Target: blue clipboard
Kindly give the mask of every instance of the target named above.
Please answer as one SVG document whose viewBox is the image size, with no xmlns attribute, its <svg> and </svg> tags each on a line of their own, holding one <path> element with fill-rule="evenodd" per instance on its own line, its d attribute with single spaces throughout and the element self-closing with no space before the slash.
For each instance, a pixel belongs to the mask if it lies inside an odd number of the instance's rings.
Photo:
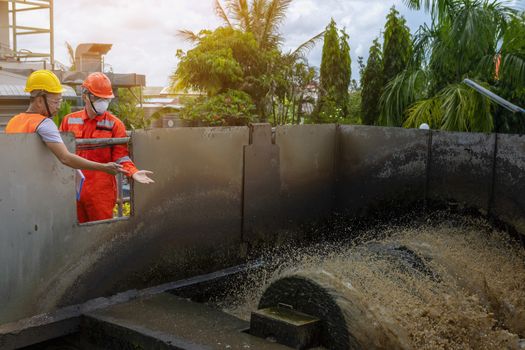
<svg viewBox="0 0 525 350">
<path fill-rule="evenodd" d="M 75 181 L 76 187 L 76 200 L 79 201 L 80 199 L 82 189 L 85 179 L 85 177 L 81 170 L 76 169 L 76 177 Z"/>
</svg>

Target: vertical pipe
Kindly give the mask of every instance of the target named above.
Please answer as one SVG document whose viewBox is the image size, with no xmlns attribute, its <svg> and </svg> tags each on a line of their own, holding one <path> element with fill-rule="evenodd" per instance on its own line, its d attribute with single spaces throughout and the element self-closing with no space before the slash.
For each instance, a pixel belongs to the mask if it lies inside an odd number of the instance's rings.
<svg viewBox="0 0 525 350">
<path fill-rule="evenodd" d="M 123 176 L 121 173 L 117 174 L 117 197 L 118 213 L 118 217 L 122 217 L 123 215 Z"/>
<path fill-rule="evenodd" d="M 49 0 L 49 5 L 50 25 L 50 57 L 51 69 L 53 70 L 55 69 L 54 54 L 54 17 L 53 4 L 53 0 Z"/>
<path fill-rule="evenodd" d="M 430 183 L 431 166 L 432 158 L 432 150 L 433 134 L 432 130 L 428 130 L 428 137 L 427 152 L 426 171 L 426 175 L 424 193 L 424 207 L 426 211 L 428 208 L 429 189 Z"/>
<path fill-rule="evenodd" d="M 16 4 L 15 0 L 11 0 L 12 18 L 12 26 L 13 30 L 12 34 L 13 38 L 13 50 L 16 57 L 17 49 L 17 40 L 16 25 L 17 27 L 16 18 Z"/>
</svg>

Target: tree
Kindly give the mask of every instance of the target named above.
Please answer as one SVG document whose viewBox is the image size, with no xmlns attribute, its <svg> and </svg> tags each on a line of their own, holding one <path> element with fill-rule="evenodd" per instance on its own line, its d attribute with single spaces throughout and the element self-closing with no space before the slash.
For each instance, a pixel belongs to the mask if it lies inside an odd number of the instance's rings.
<svg viewBox="0 0 525 350">
<path fill-rule="evenodd" d="M 180 114 L 181 118 L 199 123 L 199 124 L 209 126 L 224 126 L 245 125 L 251 122 L 255 121 L 255 106 L 250 96 L 244 92 L 236 90 L 229 90 L 213 96 L 203 96 L 188 102 Z"/>
<path fill-rule="evenodd" d="M 224 27 L 239 30 L 243 32 L 252 34 L 261 49 L 273 49 L 278 47 L 283 40 L 279 32 L 279 28 L 286 16 L 286 12 L 291 4 L 292 0 L 252 0 L 250 5 L 247 0 L 226 0 L 224 7 L 219 0 L 214 0 L 214 6 L 216 14 L 223 22 Z M 195 40 L 199 37 L 189 30 L 182 30 L 179 33 L 189 40 Z"/>
<path fill-rule="evenodd" d="M 347 117 L 348 112 L 348 90 L 351 78 L 351 65 L 348 40 L 347 34 L 343 31 L 340 35 L 333 18 L 325 30 L 320 71 L 320 85 L 317 109 L 317 122 L 336 122 L 338 119 Z"/>
<path fill-rule="evenodd" d="M 404 70 L 407 66 L 411 58 L 412 50 L 411 36 L 405 20 L 393 6 L 387 16 L 384 33 L 383 52 L 383 75 L 386 83 L 387 82 Z"/>
<path fill-rule="evenodd" d="M 180 61 L 175 73 L 172 77 L 172 85 L 176 88 L 192 88 L 207 92 L 210 97 L 232 90 L 238 90 L 248 93 L 255 104 L 261 120 L 267 120 L 272 116 L 274 124 L 298 120 L 301 113 L 297 99 L 304 95 L 301 91 L 304 87 L 303 81 L 309 74 L 310 70 L 304 57 L 305 52 L 311 49 L 325 33 L 320 33 L 290 52 L 284 53 L 279 49 L 282 39 L 279 28 L 285 18 L 286 12 L 292 0 L 252 0 L 249 4 L 248 0 L 226 0 L 224 7 L 219 0 L 215 0 L 214 4 L 216 13 L 222 20 L 225 26 L 212 31 L 204 30 L 197 34 L 187 30 L 180 30 L 179 34 L 197 45 L 186 53 L 178 51 Z"/>
<path fill-rule="evenodd" d="M 144 110 L 137 105 L 140 103 L 140 91 L 141 87 L 129 88 L 131 89 L 123 88 L 118 88 L 117 91 L 116 97 L 110 105 L 109 110 L 123 121 L 127 129 L 135 130 L 136 129 L 143 129 L 149 127 L 151 123 L 151 119 L 146 119 L 144 115 Z"/>
<path fill-rule="evenodd" d="M 406 22 L 393 5 L 386 18 L 385 29 L 383 43 L 383 81 L 387 84 L 400 73 L 404 71 L 408 65 L 410 61 L 412 53 L 412 44 L 410 35 L 410 31 L 406 25 Z M 403 113 L 399 114 L 386 114 L 380 111 L 379 120 L 379 125 L 398 126 L 402 126 L 404 119 Z"/>
<path fill-rule="evenodd" d="M 254 37 L 251 33 L 245 33 L 235 29 L 221 27 L 212 32 L 202 31 L 199 35 L 199 41 L 196 47 L 186 52 L 178 51 L 177 55 L 180 61 L 174 74 L 171 79 L 175 89 L 182 89 L 191 88 L 202 91 L 206 91 L 210 96 L 232 89 L 241 89 L 247 81 L 248 77 L 257 75 L 257 70 L 260 69 L 261 55 Z"/>
<path fill-rule="evenodd" d="M 295 124 L 299 124 L 304 116 L 305 112 L 303 108 L 305 104 L 310 103 L 309 98 L 309 87 L 314 84 L 316 73 L 315 69 L 309 66 L 305 60 L 297 60 L 293 55 L 285 54 L 280 57 L 281 61 L 277 66 L 280 69 L 273 74 L 272 86 L 270 96 L 272 96 L 271 103 L 271 120 L 273 125 Z"/>
<path fill-rule="evenodd" d="M 351 80 L 351 59 L 350 54 L 349 37 L 345 30 L 341 31 L 340 44 L 340 56 L 341 60 L 339 64 L 340 68 L 340 77 L 338 81 L 337 91 L 339 95 L 338 100 L 342 107 L 342 114 L 343 118 L 348 117 L 349 113 L 349 88 Z"/>
<path fill-rule="evenodd" d="M 502 114 L 501 108 L 494 105 L 487 99 L 462 83 L 465 78 L 473 79 L 487 88 L 502 93 L 503 97 L 510 97 L 504 93 L 519 91 L 525 87 L 525 58 L 518 48 L 525 44 L 525 38 L 519 34 L 524 25 L 523 18 L 518 18 L 516 11 L 503 3 L 484 0 L 459 0 L 455 1 L 426 1 L 423 5 L 432 11 L 433 21 L 430 27 L 426 25 L 421 27 L 416 34 L 411 64 L 403 71 L 388 82 L 381 97 L 381 117 L 391 125 L 404 119 L 404 127 L 416 127 L 423 122 L 427 123 L 433 128 L 448 130 L 490 132 L 495 128 L 494 116 Z M 513 131 L 508 119 L 502 118 L 500 127 L 507 131 Z M 423 1 L 410 1 L 420 7 Z"/>
<path fill-rule="evenodd" d="M 382 57 L 382 53 L 380 44 L 377 37 L 370 48 L 366 67 L 364 69 L 361 82 L 362 88 L 361 94 L 362 102 L 362 123 L 368 125 L 375 125 L 379 118 L 379 102 L 384 83 Z"/>
</svg>

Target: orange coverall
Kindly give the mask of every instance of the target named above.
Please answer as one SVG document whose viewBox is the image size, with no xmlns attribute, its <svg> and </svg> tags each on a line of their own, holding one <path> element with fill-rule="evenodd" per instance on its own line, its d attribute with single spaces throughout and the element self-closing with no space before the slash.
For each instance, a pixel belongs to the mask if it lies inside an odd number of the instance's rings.
<svg viewBox="0 0 525 350">
<path fill-rule="evenodd" d="M 77 207 L 77 215 L 80 223 L 109 219 L 113 218 L 113 209 L 116 203 L 117 193 L 115 176 L 103 172 L 90 170 L 83 170 L 85 180 Z M 68 114 L 61 123 L 60 131 L 71 132 L 78 138 L 119 138 L 127 136 L 124 124 L 115 116 L 108 112 L 90 119 L 85 110 Z M 129 157 L 127 144 L 121 145 L 91 145 L 77 150 L 76 154 L 86 159 L 101 163 L 114 162 L 122 165 L 130 177 L 138 170 Z"/>
</svg>

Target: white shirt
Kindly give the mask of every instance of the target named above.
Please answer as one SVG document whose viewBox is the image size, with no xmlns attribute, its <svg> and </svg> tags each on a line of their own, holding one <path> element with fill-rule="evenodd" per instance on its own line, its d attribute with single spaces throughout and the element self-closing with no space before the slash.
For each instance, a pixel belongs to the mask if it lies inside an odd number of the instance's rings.
<svg viewBox="0 0 525 350">
<path fill-rule="evenodd" d="M 61 137 L 58 129 L 55 123 L 49 118 L 44 119 L 36 129 L 36 133 L 40 135 L 40 136 L 44 142 L 57 143 L 64 143 Z"/>
</svg>

